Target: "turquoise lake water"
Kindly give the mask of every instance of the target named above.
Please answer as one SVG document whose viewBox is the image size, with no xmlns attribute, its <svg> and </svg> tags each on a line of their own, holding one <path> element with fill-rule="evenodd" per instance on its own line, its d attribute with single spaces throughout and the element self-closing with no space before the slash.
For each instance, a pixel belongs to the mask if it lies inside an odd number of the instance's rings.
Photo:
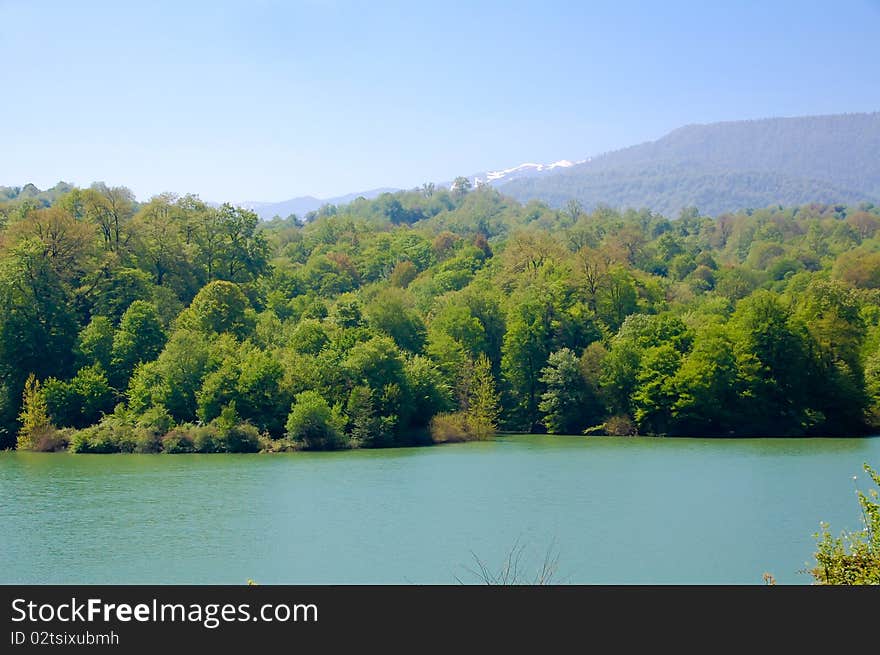
<svg viewBox="0 0 880 655">
<path fill-rule="evenodd" d="M 503 436 L 488 442 L 405 449 L 265 455 L 91 455 L 0 453 L 0 583 L 148 583 L 244 584 L 250 577 L 263 584 L 350 583 L 434 583 L 479 582 L 472 572 L 476 556 L 491 569 L 499 569 L 509 551 L 522 548 L 521 569 L 533 574 L 549 551 L 559 560 L 555 581 L 578 583 L 761 583 L 762 572 L 771 572 L 780 583 L 811 583 L 810 576 L 798 572 L 810 564 L 819 520 L 829 521 L 834 532 L 862 527 L 854 489 L 869 485 L 861 463 L 880 467 L 880 439 L 745 439 L 741 440 Z"/>
</svg>

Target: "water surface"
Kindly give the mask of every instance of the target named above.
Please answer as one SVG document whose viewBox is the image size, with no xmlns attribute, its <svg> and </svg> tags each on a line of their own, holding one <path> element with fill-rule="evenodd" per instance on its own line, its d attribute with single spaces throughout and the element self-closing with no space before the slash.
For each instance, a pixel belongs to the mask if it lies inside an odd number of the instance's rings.
<svg viewBox="0 0 880 655">
<path fill-rule="evenodd" d="M 834 530 L 861 527 L 853 477 L 866 489 L 863 461 L 880 467 L 880 439 L 741 439 L 737 440 L 504 436 L 490 442 L 407 449 L 267 455 L 89 455 L 0 453 L 0 583 L 245 583 L 249 577 L 263 583 L 473 583 L 474 554 L 494 569 L 516 545 L 523 547 L 522 566 L 533 572 L 550 548 L 558 555 L 557 581 L 583 583 L 761 583 L 762 572 L 771 571 L 780 583 L 810 583 L 812 578 L 799 572 L 810 563 L 820 519 L 831 523 Z"/>
</svg>

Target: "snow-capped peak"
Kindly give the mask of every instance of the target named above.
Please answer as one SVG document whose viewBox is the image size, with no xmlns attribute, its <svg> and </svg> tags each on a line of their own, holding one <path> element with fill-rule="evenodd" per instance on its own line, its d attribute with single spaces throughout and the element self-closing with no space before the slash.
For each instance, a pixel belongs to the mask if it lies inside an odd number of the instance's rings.
<svg viewBox="0 0 880 655">
<path fill-rule="evenodd" d="M 489 171 L 481 176 L 476 176 L 474 180 L 476 184 L 483 183 L 497 183 L 511 179 L 538 174 L 560 168 L 567 168 L 579 164 L 584 163 L 589 160 L 583 160 L 574 162 L 567 160 L 560 160 L 550 164 L 530 163 L 524 163 L 510 168 L 494 171 Z"/>
</svg>

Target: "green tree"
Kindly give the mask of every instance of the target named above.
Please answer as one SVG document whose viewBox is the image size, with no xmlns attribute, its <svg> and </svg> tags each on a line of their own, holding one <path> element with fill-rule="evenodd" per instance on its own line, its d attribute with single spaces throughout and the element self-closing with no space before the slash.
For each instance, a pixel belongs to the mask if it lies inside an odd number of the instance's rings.
<svg viewBox="0 0 880 655">
<path fill-rule="evenodd" d="M 514 426 L 529 429 L 537 425 L 539 418 L 538 404 L 543 390 L 540 376 L 554 345 L 554 337 L 558 321 L 553 300 L 536 287 L 526 291 L 522 297 L 515 301 L 509 311 L 506 323 L 507 327 L 502 348 L 502 372 L 511 392 Z"/>
<path fill-rule="evenodd" d="M 669 342 L 648 349 L 642 356 L 639 371 L 636 378 L 636 389 L 632 396 L 632 402 L 635 410 L 634 418 L 642 432 L 651 433 L 667 433 L 671 422 L 672 407 L 677 397 L 674 381 L 681 363 L 681 355 Z"/>
<path fill-rule="evenodd" d="M 580 370 L 579 359 L 573 351 L 566 347 L 551 354 L 546 367 L 542 370 L 541 379 L 546 388 L 541 397 L 539 408 L 544 415 L 543 422 L 548 432 L 556 434 L 579 434 L 588 424 L 591 418 L 588 413 L 591 408 L 588 399 L 589 391 Z"/>
<path fill-rule="evenodd" d="M 767 436 L 783 436 L 804 433 L 820 419 L 810 412 L 807 399 L 810 364 L 803 337 L 790 326 L 791 312 L 776 295 L 768 291 L 759 291 L 741 301 L 730 321 L 738 367 L 742 418 L 741 432 Z"/>
<path fill-rule="evenodd" d="M 370 303 L 364 309 L 370 325 L 392 337 L 399 347 L 413 353 L 419 353 L 424 346 L 426 335 L 426 330 L 423 320 L 415 308 L 413 298 L 404 290 L 392 287 L 384 290 Z"/>
<path fill-rule="evenodd" d="M 198 405 L 196 395 L 209 368 L 210 347 L 208 339 L 203 333 L 184 329 L 173 332 L 160 356 L 155 361 L 146 363 L 137 367 L 129 385 L 128 394 L 131 407 L 138 414 L 156 406 L 164 406 L 177 423 L 195 420 Z"/>
<path fill-rule="evenodd" d="M 130 242 L 131 234 L 128 228 L 136 207 L 135 197 L 131 190 L 125 187 L 109 187 L 101 181 L 94 184 L 84 192 L 84 210 L 87 218 L 98 226 L 103 237 L 104 247 L 111 252 L 121 253 L 126 251 Z"/>
<path fill-rule="evenodd" d="M 221 333 L 228 332 L 240 337 L 245 336 L 253 327 L 252 318 L 248 312 L 250 303 L 237 284 L 228 281 L 216 280 L 209 283 L 198 292 L 191 305 L 189 311 L 193 327 L 206 333 Z"/>
<path fill-rule="evenodd" d="M 63 381 L 53 378 L 47 379 L 43 386 L 43 390 L 49 413 L 55 425 L 80 428 L 85 428 L 98 422 L 104 414 L 112 411 L 117 397 L 109 384 L 104 370 L 98 365 L 91 365 L 80 369 L 70 381 Z"/>
<path fill-rule="evenodd" d="M 74 358 L 74 347 L 78 331 L 70 292 L 46 260 L 41 243 L 28 239 L 15 245 L 0 261 L 0 389 L 4 392 L 0 402 L 0 423 L 8 435 L 14 435 L 17 430 L 17 420 L 25 379 L 32 373 L 42 380 L 48 377 L 67 377 L 70 373 Z M 0 438 L 0 446 L 11 446 L 10 440 Z"/>
<path fill-rule="evenodd" d="M 463 176 L 459 176 L 454 179 L 451 189 L 454 195 L 461 198 L 472 190 L 473 186 L 469 178 Z"/>
<path fill-rule="evenodd" d="M 311 450 L 331 450 L 344 447 L 345 443 L 343 431 L 344 420 L 338 412 L 330 407 L 325 399 L 316 392 L 312 391 L 304 391 L 296 396 L 286 423 L 287 436 L 303 448 Z"/>
<path fill-rule="evenodd" d="M 861 358 L 866 332 L 859 301 L 855 292 L 837 283 L 814 279 L 799 296 L 793 318 L 799 321 L 809 336 L 805 339 L 813 369 L 809 383 L 810 388 L 809 401 L 811 408 L 825 418 L 817 428 L 824 434 L 831 432 L 839 434 L 851 433 L 860 429 L 868 402 L 865 386 L 864 369 Z"/>
<path fill-rule="evenodd" d="M 166 338 L 159 316 L 154 305 L 143 301 L 134 301 L 124 313 L 113 338 L 111 366 L 110 370 L 113 372 L 113 380 L 119 388 L 125 388 L 137 364 L 154 360 L 162 351 Z"/>
<path fill-rule="evenodd" d="M 22 450 L 29 450 L 38 448 L 41 440 L 54 433 L 55 429 L 51 422 L 46 401 L 40 383 L 33 374 L 29 374 L 24 386 L 21 413 L 19 417 L 21 427 L 18 433 L 17 447 Z"/>
<path fill-rule="evenodd" d="M 472 366 L 471 380 L 469 387 L 469 395 L 467 411 L 472 423 L 479 425 L 486 433 L 494 433 L 497 428 L 500 412 L 500 395 L 497 391 L 491 363 L 486 354 L 480 354 Z"/>
<path fill-rule="evenodd" d="M 346 414 L 348 418 L 348 426 L 347 431 L 351 444 L 356 447 L 368 447 L 376 443 L 380 443 L 391 439 L 391 435 L 384 432 L 381 419 L 376 413 L 372 390 L 367 385 L 358 385 L 351 389 L 346 406 Z"/>
<path fill-rule="evenodd" d="M 686 357 L 675 375 L 674 384 L 675 399 L 672 408 L 675 433 L 685 436 L 697 436 L 728 435 L 740 428 L 742 419 L 738 412 L 739 400 L 737 393 L 738 378 L 737 363 L 734 353 L 734 346 L 723 326 L 706 326 L 698 332 L 692 350 Z"/>
<path fill-rule="evenodd" d="M 87 326 L 80 331 L 77 349 L 81 363 L 85 365 L 98 365 L 106 371 L 110 370 L 111 366 L 114 332 L 113 325 L 107 317 L 98 315 L 93 317 Z"/>
</svg>

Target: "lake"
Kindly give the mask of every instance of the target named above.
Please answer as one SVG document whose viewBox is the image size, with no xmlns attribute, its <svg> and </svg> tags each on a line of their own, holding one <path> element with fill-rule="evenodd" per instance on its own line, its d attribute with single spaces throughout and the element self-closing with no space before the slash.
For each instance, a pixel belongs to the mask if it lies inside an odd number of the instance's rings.
<svg viewBox="0 0 880 655">
<path fill-rule="evenodd" d="M 502 436 L 493 441 L 422 448 L 266 455 L 88 455 L 0 452 L 0 583 L 146 583 L 245 584 L 250 577 L 263 584 L 354 583 L 476 583 L 474 555 L 495 570 L 513 548 L 522 548 L 521 567 L 533 573 L 549 551 L 559 557 L 555 581 L 578 583 L 759 583 L 767 570 L 781 583 L 810 584 L 811 577 L 799 572 L 811 563 L 819 520 L 829 521 L 833 531 L 861 528 L 854 486 L 869 488 L 862 462 L 880 466 L 880 439 L 693 439 Z"/>
</svg>

